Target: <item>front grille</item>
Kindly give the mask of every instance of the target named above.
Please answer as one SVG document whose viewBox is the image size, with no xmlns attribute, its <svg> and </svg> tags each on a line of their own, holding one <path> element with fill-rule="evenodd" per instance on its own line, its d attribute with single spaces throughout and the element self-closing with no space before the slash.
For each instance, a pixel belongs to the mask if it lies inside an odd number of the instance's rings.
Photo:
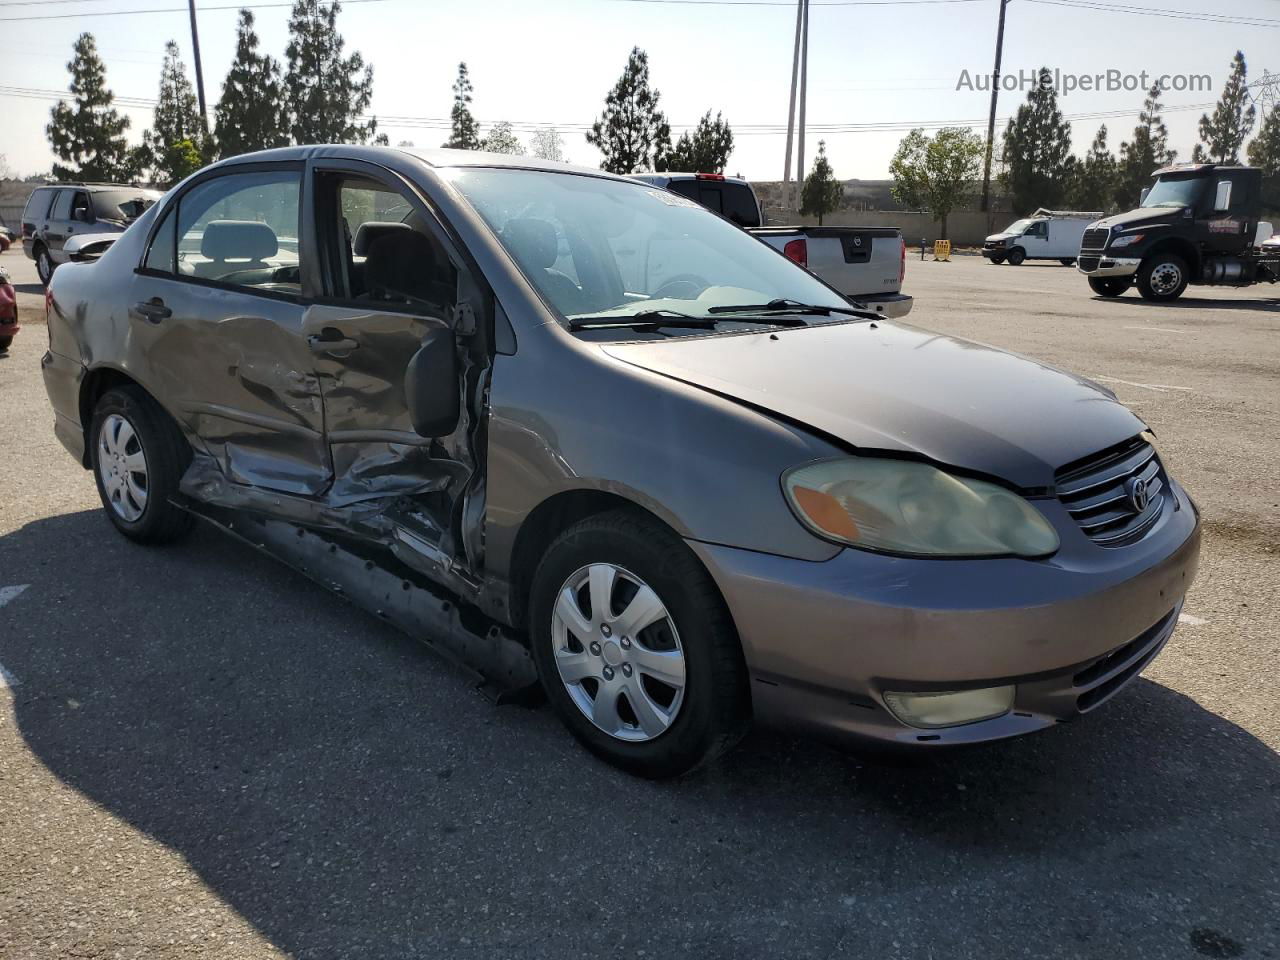
<svg viewBox="0 0 1280 960">
<path fill-rule="evenodd" d="M 1086 459 L 1069 464 L 1058 471 L 1055 478 L 1056 494 L 1089 539 L 1104 547 L 1121 547 L 1142 538 L 1155 524 L 1162 512 L 1168 488 L 1168 479 L 1152 446 L 1140 437 L 1134 437 Z M 1140 486 L 1145 486 L 1147 501 L 1144 509 L 1138 510 L 1139 497 L 1135 496 Z"/>
<path fill-rule="evenodd" d="M 1082 713 L 1087 712 L 1111 697 L 1136 676 L 1154 659 L 1170 636 L 1175 625 L 1178 608 L 1174 608 L 1156 623 L 1134 639 L 1084 668 L 1073 677 L 1073 686 L 1077 691 L 1077 709 Z"/>
<path fill-rule="evenodd" d="M 1100 258 L 1096 256 L 1080 256 L 1077 261 L 1078 266 L 1082 271 L 1090 272 L 1097 269 L 1099 265 Z"/>
<path fill-rule="evenodd" d="M 1082 238 L 1081 246 L 1081 250 L 1095 250 L 1100 251 L 1104 250 L 1110 233 L 1109 229 L 1105 228 L 1093 228 L 1085 231 Z"/>
</svg>

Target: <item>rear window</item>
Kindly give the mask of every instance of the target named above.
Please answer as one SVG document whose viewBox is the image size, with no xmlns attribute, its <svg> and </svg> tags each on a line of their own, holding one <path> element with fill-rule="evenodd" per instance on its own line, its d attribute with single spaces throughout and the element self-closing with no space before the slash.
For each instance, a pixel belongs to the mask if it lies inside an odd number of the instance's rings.
<svg viewBox="0 0 1280 960">
<path fill-rule="evenodd" d="M 91 195 L 94 215 L 98 219 L 132 222 L 154 202 L 154 198 L 145 195 L 137 190 L 109 190 L 95 192 Z"/>
<path fill-rule="evenodd" d="M 47 188 L 39 188 L 32 193 L 28 200 L 23 216 L 25 220 L 34 220 L 47 218 L 54 195 L 57 191 Z"/>
<path fill-rule="evenodd" d="M 669 189 L 699 203 L 744 228 L 752 228 L 761 226 L 757 203 L 752 190 L 744 184 L 734 182 L 690 179 L 670 182 Z"/>
</svg>

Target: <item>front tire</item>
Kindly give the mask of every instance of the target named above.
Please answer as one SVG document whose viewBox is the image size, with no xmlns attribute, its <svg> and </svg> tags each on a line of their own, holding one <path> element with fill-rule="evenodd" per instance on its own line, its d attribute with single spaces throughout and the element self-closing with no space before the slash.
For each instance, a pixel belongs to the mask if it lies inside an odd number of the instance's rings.
<svg viewBox="0 0 1280 960">
<path fill-rule="evenodd" d="M 990 257 L 992 263 L 997 265 L 1005 263 L 1005 255 L 994 255 Z"/>
<path fill-rule="evenodd" d="M 734 746 L 749 726 L 750 710 L 746 667 L 732 619 L 712 579 L 685 543 L 665 526 L 638 512 L 623 510 L 590 517 L 569 528 L 552 543 L 536 568 L 530 596 L 530 638 L 541 682 L 555 711 L 574 736 L 595 755 L 633 774 L 654 779 L 681 776 Z"/>
<path fill-rule="evenodd" d="M 1026 258 L 1025 250 L 1015 247 L 1010 250 L 1007 255 L 1007 261 L 1010 265 L 1017 266 L 1021 265 Z"/>
<path fill-rule="evenodd" d="M 1060 262 L 1063 266 L 1067 267 L 1071 267 L 1075 265 L 1076 261 L 1074 258 L 1060 258 Z"/>
<path fill-rule="evenodd" d="M 1087 282 L 1094 293 L 1100 296 L 1111 298 L 1120 296 L 1129 288 L 1131 281 L 1129 277 L 1090 277 Z"/>
<path fill-rule="evenodd" d="M 1155 302 L 1169 302 L 1177 299 L 1185 290 L 1188 283 L 1188 269 L 1186 263 L 1178 255 L 1158 253 L 1144 259 L 1137 273 L 1137 286 L 1143 299 Z"/>
<path fill-rule="evenodd" d="M 46 247 L 39 245 L 35 251 L 35 260 L 37 273 L 42 285 L 47 287 L 51 280 L 55 267 Z"/>
<path fill-rule="evenodd" d="M 98 490 L 108 517 L 122 534 L 140 543 L 155 544 L 171 542 L 186 534 L 192 525 L 192 515 L 170 502 L 178 494 L 180 480 L 191 459 L 190 447 L 169 416 L 141 388 L 125 386 L 108 391 L 97 403 L 89 434 L 91 463 Z"/>
<path fill-rule="evenodd" d="M 12 335 L 0 337 L 0 352 L 6 352 L 11 345 L 13 340 Z"/>
</svg>

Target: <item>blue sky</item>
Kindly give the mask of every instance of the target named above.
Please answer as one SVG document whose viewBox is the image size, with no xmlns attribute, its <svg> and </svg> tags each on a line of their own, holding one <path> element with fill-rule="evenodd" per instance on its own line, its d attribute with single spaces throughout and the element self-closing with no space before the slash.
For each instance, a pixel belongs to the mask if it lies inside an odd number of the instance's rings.
<svg viewBox="0 0 1280 960">
<path fill-rule="evenodd" d="M 739 131 L 730 170 L 758 180 L 781 177 L 795 7 L 786 5 L 653 3 L 630 0 L 470 0 L 383 0 L 345 5 L 338 21 L 349 51 L 358 49 L 375 68 L 373 109 L 391 139 L 436 147 L 447 133 L 400 118 L 447 118 L 457 61 L 467 60 L 475 86 L 474 114 L 485 124 L 504 120 L 559 124 L 571 160 L 593 165 L 600 159 L 580 131 L 598 112 L 634 44 L 647 50 L 663 107 L 675 127 L 693 123 L 706 109 L 720 110 Z M 979 120 L 987 115 L 987 93 L 954 89 L 963 70 L 975 75 L 990 72 L 998 0 L 859 6 L 824 5 L 812 0 L 808 116 L 810 124 L 860 124 Z M 1238 0 L 1224 16 L 1275 20 L 1275 26 L 1190 20 L 1059 5 L 1032 0 L 1011 0 L 1006 27 L 1005 67 L 1008 72 L 1045 65 L 1081 75 L 1106 71 L 1212 75 L 1212 92 L 1169 92 L 1168 108 L 1216 101 L 1234 51 L 1244 49 L 1252 78 L 1280 71 L 1280 0 Z M 155 99 L 165 40 L 175 38 L 190 65 L 190 36 L 186 11 L 111 17 L 109 12 L 182 6 L 179 0 L 0 0 L 0 28 L 7 67 L 0 86 L 64 90 L 71 44 L 81 30 L 95 33 L 116 95 Z M 0 149 L 15 173 L 47 170 L 53 158 L 43 134 L 52 100 L 0 93 L 5 133 Z M 810 132 L 808 157 L 823 136 L 838 177 L 882 178 L 903 130 Z M 210 110 L 233 55 L 236 13 L 229 0 L 199 0 L 200 36 Z M 1142 97 L 1139 92 L 1076 91 L 1062 101 L 1067 115 L 1129 110 L 1134 116 L 1107 120 L 1113 150 L 1133 126 Z M 286 5 L 255 10 L 264 49 L 282 58 L 289 10 Z M 1200 110 L 1167 113 L 1172 142 L 1183 158 L 1190 156 Z M 1151 10 L 1203 10 L 1190 0 L 1115 0 Z M 1101 120 L 1084 118 L 1072 124 L 1077 152 L 1086 149 Z M 149 123 L 149 110 L 130 107 L 134 139 Z M 998 114 L 1009 114 L 1026 94 L 1003 93 Z M 92 13 L 92 15 L 27 21 L 8 18 Z M 749 125 L 775 129 L 749 133 Z"/>
</svg>

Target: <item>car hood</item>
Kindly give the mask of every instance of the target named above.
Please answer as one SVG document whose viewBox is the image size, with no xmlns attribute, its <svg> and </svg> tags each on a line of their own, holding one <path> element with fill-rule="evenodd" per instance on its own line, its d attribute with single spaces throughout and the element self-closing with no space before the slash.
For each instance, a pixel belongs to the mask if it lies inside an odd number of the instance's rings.
<svg viewBox="0 0 1280 960">
<path fill-rule="evenodd" d="M 762 332 L 603 345 L 602 350 L 615 359 L 709 390 L 771 413 L 861 449 L 914 453 L 941 464 L 996 477 L 1025 489 L 1053 486 L 1055 469 L 1138 434 L 1146 426 L 1102 386 L 1041 363 L 974 342 L 932 333 L 907 325 L 880 321 L 827 324 Z"/>
<path fill-rule="evenodd" d="M 1181 216 L 1183 208 L 1153 208 L 1136 209 L 1103 218 L 1090 225 L 1091 228 L 1105 228 L 1110 229 L 1116 227 L 1131 228 L 1149 225 L 1167 225 L 1173 223 Z"/>
<path fill-rule="evenodd" d="M 1012 239 L 1022 235 L 1009 232 L 1006 231 L 990 235 L 985 238 L 987 242 Z"/>
</svg>

